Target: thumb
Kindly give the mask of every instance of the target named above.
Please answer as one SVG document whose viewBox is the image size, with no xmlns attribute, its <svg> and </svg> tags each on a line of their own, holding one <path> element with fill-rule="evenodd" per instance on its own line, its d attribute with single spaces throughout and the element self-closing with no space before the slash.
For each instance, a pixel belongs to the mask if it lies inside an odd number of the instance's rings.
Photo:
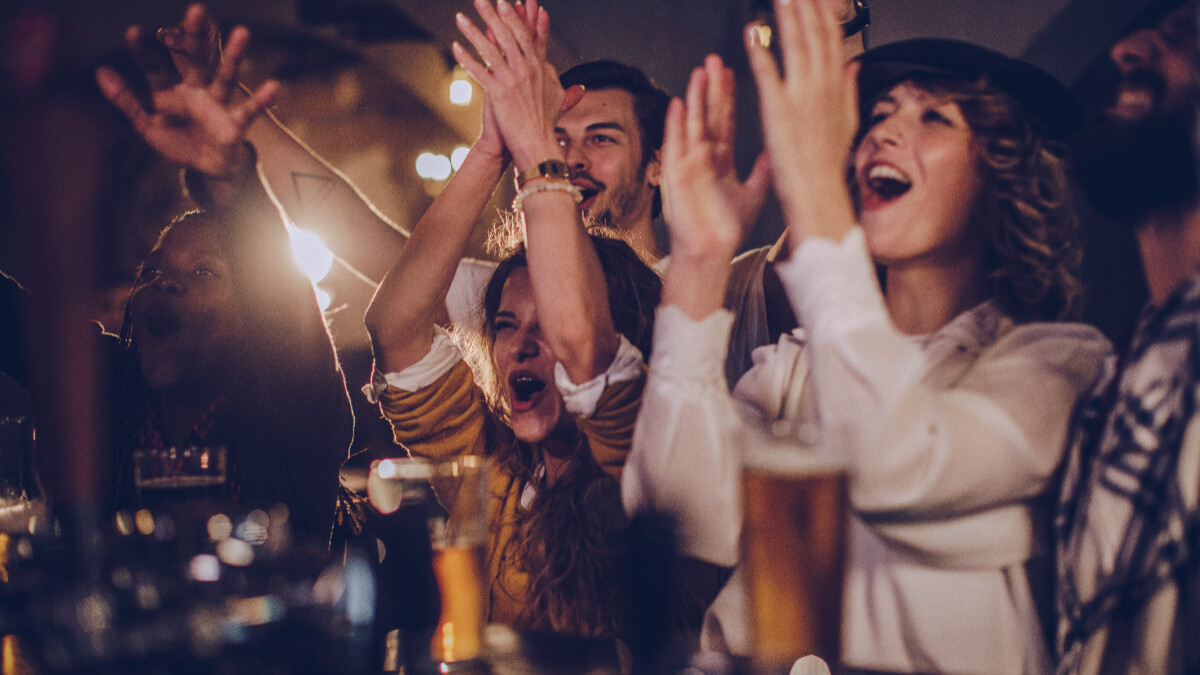
<svg viewBox="0 0 1200 675">
<path fill-rule="evenodd" d="M 585 92 L 584 84 L 577 84 L 567 88 L 564 92 L 564 97 L 560 113 L 560 115 L 574 108 L 581 100 Z"/>
</svg>

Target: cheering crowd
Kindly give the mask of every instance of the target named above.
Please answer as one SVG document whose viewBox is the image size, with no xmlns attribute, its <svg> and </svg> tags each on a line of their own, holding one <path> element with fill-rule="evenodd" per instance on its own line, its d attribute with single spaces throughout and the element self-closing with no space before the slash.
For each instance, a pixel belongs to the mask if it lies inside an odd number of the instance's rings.
<svg viewBox="0 0 1200 675">
<path fill-rule="evenodd" d="M 356 507 L 338 472 L 354 442 L 351 397 L 361 389 L 392 427 L 392 455 L 437 458 L 476 454 L 492 459 L 484 572 L 486 621 L 525 630 L 638 642 L 629 560 L 645 542 L 630 523 L 648 513 L 662 518 L 675 544 L 669 599 L 674 631 L 690 653 L 751 654 L 743 561 L 742 442 L 756 428 L 795 448 L 834 447 L 849 474 L 840 667 L 844 672 L 951 673 L 1200 673 L 1200 349 L 1200 192 L 1195 161 L 1200 74 L 1196 3 L 1158 0 L 1109 49 L 1104 95 L 1081 105 L 1069 89 L 1035 66 L 967 42 L 923 37 L 856 52 L 830 0 L 775 0 L 772 31 L 748 25 L 744 45 L 757 91 L 764 151 L 743 179 L 734 164 L 736 105 L 734 73 L 715 55 L 695 68 L 682 98 L 671 98 L 636 68 L 611 61 L 588 61 L 559 74 L 547 59 L 551 17 L 537 1 L 475 0 L 476 17 L 458 14 L 453 56 L 485 92 L 480 135 L 381 277 L 365 319 L 375 362 L 369 382 L 346 382 L 311 286 L 290 258 L 285 222 L 305 219 L 276 178 L 300 162 L 332 177 L 337 229 L 386 232 L 371 204 L 265 112 L 283 85 L 272 80 L 246 89 L 237 80 L 250 35 L 235 27 L 216 51 L 216 22 L 197 4 L 169 31 L 125 34 L 150 95 L 109 67 L 96 72 L 99 88 L 153 150 L 184 167 L 185 189 L 199 208 L 172 221 L 141 265 L 120 333 L 105 342 L 113 366 L 113 458 L 106 509 L 133 504 L 132 452 L 143 447 L 219 444 L 229 448 L 231 497 L 246 504 L 284 502 L 298 536 L 324 544 Z M 1150 297 L 1128 346 L 1116 350 L 1097 328 L 1078 322 L 1086 291 L 1078 276 L 1087 228 L 1076 212 L 1083 202 L 1133 231 Z M 466 260 L 473 228 L 511 166 L 517 189 L 511 211 L 497 224 L 498 262 Z M 786 231 L 774 246 L 742 252 L 770 191 L 781 205 Z M 664 252 L 652 229 L 661 214 L 670 240 Z"/>
</svg>

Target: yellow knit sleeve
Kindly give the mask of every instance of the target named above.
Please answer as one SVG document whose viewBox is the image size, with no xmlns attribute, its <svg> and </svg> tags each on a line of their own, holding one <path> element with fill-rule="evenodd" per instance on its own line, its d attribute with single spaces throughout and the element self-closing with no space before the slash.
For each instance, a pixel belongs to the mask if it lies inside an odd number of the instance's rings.
<svg viewBox="0 0 1200 675">
<path fill-rule="evenodd" d="M 619 480 L 631 447 L 632 437 L 646 382 L 647 367 L 642 363 L 640 375 L 636 379 L 615 383 L 607 387 L 598 402 L 595 413 L 589 418 L 576 418 L 579 429 L 588 438 L 589 446 L 595 460 L 606 473 Z"/>
<path fill-rule="evenodd" d="M 431 458 L 444 458 L 467 454 L 483 454 L 484 430 L 488 420 L 489 411 L 481 389 L 475 383 L 472 372 L 464 361 L 459 361 L 447 373 L 430 385 L 412 393 L 390 385 L 381 395 L 379 403 L 381 411 L 392 427 L 394 440 L 408 448 L 413 455 Z"/>
</svg>

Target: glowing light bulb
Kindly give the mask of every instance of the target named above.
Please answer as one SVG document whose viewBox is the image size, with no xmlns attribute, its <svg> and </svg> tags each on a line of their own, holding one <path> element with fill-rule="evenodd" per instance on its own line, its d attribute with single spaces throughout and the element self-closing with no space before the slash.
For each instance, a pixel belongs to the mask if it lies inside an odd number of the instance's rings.
<svg viewBox="0 0 1200 675">
<path fill-rule="evenodd" d="M 458 106 L 469 106 L 473 97 L 473 86 L 470 81 L 463 79 L 454 79 L 449 86 L 449 99 L 452 104 Z"/>
<path fill-rule="evenodd" d="M 417 157 L 415 166 L 418 174 L 421 178 L 441 181 L 450 177 L 453 167 L 450 159 L 444 155 L 424 152 Z"/>
<path fill-rule="evenodd" d="M 458 146 L 453 151 L 450 158 L 453 169 L 457 171 L 461 166 L 466 157 L 469 152 L 469 147 L 465 146 Z"/>
<path fill-rule="evenodd" d="M 290 237 L 293 256 L 301 268 L 313 284 L 317 283 L 325 277 L 332 267 L 333 255 L 325 246 L 319 237 L 313 233 L 294 227 L 288 227 Z"/>
</svg>

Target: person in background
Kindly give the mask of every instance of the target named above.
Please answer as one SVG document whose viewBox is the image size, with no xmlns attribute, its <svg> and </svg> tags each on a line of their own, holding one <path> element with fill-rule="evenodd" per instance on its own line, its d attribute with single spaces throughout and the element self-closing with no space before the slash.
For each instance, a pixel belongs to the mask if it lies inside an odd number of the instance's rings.
<svg viewBox="0 0 1200 675">
<path fill-rule="evenodd" d="M 672 248 L 645 397 L 622 490 L 681 519 L 685 553 L 727 566 L 739 562 L 741 460 L 735 442 L 743 425 L 765 424 L 789 431 L 799 451 L 821 443 L 836 449 L 849 467 L 849 516 L 841 657 L 844 668 L 894 672 L 1035 673 L 1054 668 L 1047 633 L 1050 609 L 1038 607 L 1035 588 L 1052 577 L 1045 559 L 1051 534 L 1046 513 L 1075 405 L 1094 383 L 1111 347 L 1097 330 L 1056 320 L 1071 316 L 1081 291 L 1073 273 L 1080 254 L 1060 147 L 1073 128 L 1072 99 L 1059 83 L 1031 66 L 967 43 L 930 39 L 897 43 L 867 51 L 855 66 L 845 67 L 837 24 L 816 0 L 781 0 L 775 4 L 783 72 L 753 27 L 747 31 L 747 50 L 756 81 L 774 184 L 787 224 L 789 259 L 776 267 L 802 328 L 755 352 L 755 363 L 731 395 L 720 373 L 731 317 L 720 308 L 727 257 L 745 235 L 720 189 L 721 165 L 714 160 L 728 133 L 728 105 L 714 94 L 727 74 L 714 56 L 693 73 L 686 100 L 671 103 L 663 162 Z M 751 649 L 738 571 L 709 610 L 703 646 L 745 655 Z"/>
<path fill-rule="evenodd" d="M 229 454 L 228 494 L 237 503 L 248 508 L 285 503 L 293 533 L 308 541 L 328 546 L 338 486 L 338 470 L 352 442 L 353 420 L 343 378 L 312 286 L 291 257 L 289 239 L 278 209 L 266 194 L 257 172 L 254 148 L 244 141 L 246 130 L 278 91 L 278 83 L 267 82 L 245 100 L 233 101 L 236 72 L 250 35 L 241 27 L 231 33 L 224 61 L 211 80 L 194 71 L 176 72 L 157 43 L 133 27 L 125 34 L 129 48 L 153 85 L 150 107 L 144 108 L 125 81 L 111 69 L 101 68 L 95 75 L 104 95 L 127 116 L 143 140 L 169 160 L 183 164 L 190 197 L 204 208 L 181 215 L 166 228 L 142 264 L 129 300 L 120 339 L 115 395 L 114 454 L 114 506 L 124 509 L 136 503 L 130 454 L 138 448 L 198 445 L 226 446 Z"/>
<path fill-rule="evenodd" d="M 1076 149 L 1078 171 L 1088 197 L 1101 212 L 1134 230 L 1150 296 L 1119 369 L 1112 365 L 1097 388 L 1073 439 L 1056 519 L 1059 673 L 1195 673 L 1200 667 L 1200 509 L 1200 444 L 1197 403 L 1200 330 L 1200 193 L 1197 189 L 1196 116 L 1200 109 L 1200 45 L 1197 41 L 1196 2 L 1154 1 L 1132 30 L 1110 48 L 1107 83 L 1093 103 Z"/>
</svg>

